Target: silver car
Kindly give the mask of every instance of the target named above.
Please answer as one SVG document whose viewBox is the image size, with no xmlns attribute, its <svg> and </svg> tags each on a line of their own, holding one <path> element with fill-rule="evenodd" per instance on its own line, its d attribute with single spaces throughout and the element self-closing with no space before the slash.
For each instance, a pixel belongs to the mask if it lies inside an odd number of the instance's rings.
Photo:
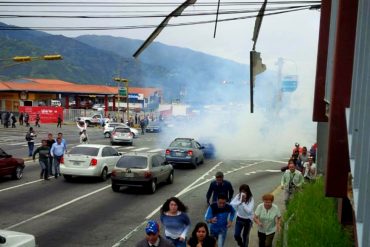
<svg viewBox="0 0 370 247">
<path fill-rule="evenodd" d="M 120 157 L 120 153 L 116 152 L 118 151 L 112 147 L 107 145 L 91 144 L 82 144 L 72 148 L 68 153 L 64 155 L 60 165 L 60 170 L 66 180 L 71 180 L 72 176 L 86 176 L 99 177 L 103 181 L 107 180 L 107 175 L 111 173 L 115 165 Z"/>
<path fill-rule="evenodd" d="M 139 135 L 139 131 L 137 129 L 130 127 L 127 125 L 123 123 L 113 122 L 109 123 L 108 123 L 104 126 L 103 131 L 104 137 L 109 138 L 110 138 L 111 134 L 116 127 L 125 127 L 130 128 L 130 129 L 132 133 L 134 138 L 138 136 Z"/>
<path fill-rule="evenodd" d="M 112 132 L 110 137 L 111 141 L 112 146 L 113 145 L 117 143 L 127 143 L 130 145 L 134 144 L 133 143 L 133 135 L 129 127 L 116 127 Z"/>
<path fill-rule="evenodd" d="M 121 156 L 116 165 L 111 175 L 112 189 L 114 192 L 118 192 L 121 186 L 143 187 L 151 193 L 155 192 L 159 183 L 164 182 L 172 184 L 174 180 L 174 170 L 172 165 L 165 161 L 165 159 L 162 155 L 155 153 L 129 153 Z"/>
</svg>

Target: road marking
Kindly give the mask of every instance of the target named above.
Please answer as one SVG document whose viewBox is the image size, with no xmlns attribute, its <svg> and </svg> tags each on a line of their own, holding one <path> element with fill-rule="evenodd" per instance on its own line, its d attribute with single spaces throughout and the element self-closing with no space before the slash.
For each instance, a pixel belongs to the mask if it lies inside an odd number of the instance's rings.
<svg viewBox="0 0 370 247">
<path fill-rule="evenodd" d="M 31 184 L 39 182 L 44 181 L 44 179 L 40 179 L 33 181 L 18 185 L 2 189 L 0 189 L 0 193 L 1 192 L 5 191 L 10 190 L 21 187 Z"/>
<path fill-rule="evenodd" d="M 158 152 L 163 150 L 165 149 L 153 149 L 151 150 L 147 151 L 149 152 Z"/>
<path fill-rule="evenodd" d="M 149 149 L 148 147 L 142 147 L 144 148 L 140 148 L 132 150 L 133 151 L 138 152 L 139 151 L 143 151 Z"/>
<path fill-rule="evenodd" d="M 34 216 L 30 218 L 13 225 L 9 226 L 10 227 L 5 228 L 5 230 L 9 230 L 24 224 L 31 221 L 39 218 L 53 212 L 58 210 L 71 204 L 81 200 L 87 197 L 97 193 L 111 187 L 111 185 L 108 185 L 99 189 L 84 195 L 76 198 L 68 202 L 62 204 L 58 206 L 48 210 L 44 212 Z"/>
<path fill-rule="evenodd" d="M 19 142 L 17 143 L 11 143 L 6 145 L 9 145 L 14 146 L 19 145 L 23 145 L 24 147 L 25 142 Z M 27 144 L 26 145 L 27 147 Z"/>
</svg>

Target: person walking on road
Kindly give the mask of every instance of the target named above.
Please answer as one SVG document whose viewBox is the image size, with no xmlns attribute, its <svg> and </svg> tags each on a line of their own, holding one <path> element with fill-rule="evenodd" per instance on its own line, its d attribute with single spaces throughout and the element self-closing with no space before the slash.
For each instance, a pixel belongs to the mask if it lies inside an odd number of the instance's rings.
<svg viewBox="0 0 370 247">
<path fill-rule="evenodd" d="M 239 188 L 239 194 L 237 194 L 231 202 L 230 205 L 233 206 L 236 211 L 237 215 L 236 221 L 235 225 L 234 238 L 238 245 L 242 247 L 248 247 L 249 243 L 249 234 L 252 227 L 253 222 L 254 206 L 254 200 L 250 188 L 247 184 L 242 184 Z"/>
<path fill-rule="evenodd" d="M 12 128 L 16 128 L 15 122 L 16 124 L 17 120 L 14 114 L 12 112 L 11 114 L 11 118 L 10 116 L 11 122 L 11 126 Z"/>
<path fill-rule="evenodd" d="M 80 133 L 80 143 L 83 144 L 87 144 L 88 142 L 88 136 L 86 132 L 86 129 L 85 129 L 81 132 Z"/>
<path fill-rule="evenodd" d="M 22 111 L 19 116 L 19 125 L 23 126 L 24 115 Z"/>
<path fill-rule="evenodd" d="M 32 157 L 33 153 L 34 145 L 34 138 L 38 136 L 37 135 L 34 130 L 33 127 L 30 127 L 28 132 L 27 133 L 25 138 L 27 142 L 28 145 L 29 157 Z"/>
<path fill-rule="evenodd" d="M 60 127 L 58 128 L 62 128 L 61 123 L 62 125 L 62 118 L 60 114 L 58 115 L 57 124 L 57 128 Z"/>
<path fill-rule="evenodd" d="M 197 223 L 192 233 L 192 234 L 187 243 L 187 247 L 217 247 L 216 240 L 213 236 L 210 236 L 209 231 L 207 224 L 203 222 L 198 222 L 200 223 Z"/>
<path fill-rule="evenodd" d="M 274 239 L 275 232 L 280 232 L 281 226 L 280 227 L 281 221 L 281 214 L 280 210 L 277 205 L 273 204 L 274 198 L 273 194 L 265 194 L 262 198 L 263 202 L 257 206 L 254 216 L 254 222 L 258 225 L 258 229 L 259 247 L 272 247 L 273 237 Z"/>
<path fill-rule="evenodd" d="M 59 178 L 57 177 L 60 176 L 61 176 L 60 171 L 60 163 L 66 151 L 66 147 L 62 142 L 62 138 L 58 136 L 56 143 L 53 144 L 50 152 L 53 158 L 54 174 L 55 179 Z"/>
<path fill-rule="evenodd" d="M 160 220 L 165 229 L 165 234 L 166 238 L 172 242 L 176 247 L 186 247 L 186 238 L 190 225 L 190 220 L 187 214 L 186 215 L 187 207 L 176 197 L 168 198 L 161 208 Z"/>
<path fill-rule="evenodd" d="M 56 142 L 54 138 L 53 139 L 53 135 L 52 133 L 48 133 L 47 146 L 48 144 L 49 150 L 49 154 L 51 150 L 52 145 Z M 51 154 L 50 153 L 49 157 L 48 169 L 49 175 L 53 176 L 53 170 L 52 172 L 53 164 L 53 158 Z"/>
<path fill-rule="evenodd" d="M 40 118 L 39 114 L 37 114 L 35 120 L 35 127 L 40 127 L 39 121 L 40 123 Z"/>
<path fill-rule="evenodd" d="M 207 192 L 206 196 L 207 204 L 210 205 L 210 200 L 212 195 L 212 199 L 211 203 L 213 203 L 217 202 L 218 196 L 219 194 L 223 194 L 226 195 L 227 201 L 228 202 L 230 202 L 233 197 L 234 191 L 232 186 L 230 182 L 226 180 L 224 180 L 224 174 L 220 171 L 215 174 L 215 180 L 211 182 L 211 183 Z"/>
<path fill-rule="evenodd" d="M 164 238 L 160 235 L 160 230 L 159 226 L 157 222 L 153 220 L 151 220 L 147 222 L 145 229 L 146 234 L 145 238 L 138 242 L 135 246 L 138 247 L 175 247 L 172 242 Z"/>
<path fill-rule="evenodd" d="M 30 127 L 29 120 L 29 114 L 27 113 L 25 113 L 24 117 L 24 121 L 26 125 L 24 126 L 29 127 Z"/>
<path fill-rule="evenodd" d="M 58 136 L 56 137 L 61 139 L 61 143 L 62 143 L 65 149 L 65 152 L 67 152 L 67 143 L 65 139 L 63 137 L 63 133 L 60 132 L 56 135 Z"/>
<path fill-rule="evenodd" d="M 49 164 L 50 149 L 47 144 L 47 140 L 42 140 L 42 142 L 41 146 L 36 149 L 33 154 L 33 159 L 35 162 L 35 158 L 36 154 L 39 154 L 39 162 L 41 170 L 40 177 L 40 179 L 49 180 L 48 175 L 49 177 L 48 170 L 48 166 L 49 168 L 48 162 Z"/>
<path fill-rule="evenodd" d="M 289 160 L 288 166 L 288 170 L 285 171 L 281 179 L 281 187 L 284 191 L 284 197 L 285 205 L 287 205 L 289 200 L 291 199 L 294 194 L 302 185 L 304 180 L 303 177 L 302 173 L 298 170 L 297 170 L 293 160 Z"/>
<path fill-rule="evenodd" d="M 223 247 L 226 239 L 227 231 L 231 226 L 235 216 L 235 210 L 232 206 L 227 203 L 227 197 L 223 194 L 218 194 L 218 198 L 216 203 L 212 203 L 208 208 L 206 212 L 205 217 L 206 222 L 210 224 L 210 231 L 211 235 L 215 237 L 218 243 L 218 247 Z"/>
<path fill-rule="evenodd" d="M 145 133 L 145 123 L 144 119 L 142 119 L 140 120 L 141 134 L 144 135 Z"/>
</svg>

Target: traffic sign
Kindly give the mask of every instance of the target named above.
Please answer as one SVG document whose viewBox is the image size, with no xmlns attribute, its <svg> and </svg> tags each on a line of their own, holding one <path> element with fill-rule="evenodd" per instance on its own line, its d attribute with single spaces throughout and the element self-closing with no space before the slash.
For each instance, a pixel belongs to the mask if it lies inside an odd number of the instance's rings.
<svg viewBox="0 0 370 247">
<path fill-rule="evenodd" d="M 296 75 L 288 75 L 283 77 L 281 85 L 281 91 L 284 92 L 293 92 L 297 89 L 298 83 L 298 76 Z"/>
<path fill-rule="evenodd" d="M 127 90 L 124 86 L 123 88 L 119 88 L 118 91 L 119 96 L 122 96 L 127 97 Z"/>
</svg>

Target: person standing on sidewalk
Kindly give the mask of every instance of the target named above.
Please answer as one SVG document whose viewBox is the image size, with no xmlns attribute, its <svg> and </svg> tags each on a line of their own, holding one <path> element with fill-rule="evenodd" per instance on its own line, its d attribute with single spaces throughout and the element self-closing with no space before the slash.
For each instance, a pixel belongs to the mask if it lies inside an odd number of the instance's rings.
<svg viewBox="0 0 370 247">
<path fill-rule="evenodd" d="M 41 168 L 40 179 L 42 179 L 49 180 L 48 175 L 48 166 L 49 168 L 48 162 L 49 164 L 50 149 L 47 144 L 47 140 L 42 140 L 42 142 L 41 146 L 36 149 L 33 154 L 33 159 L 35 162 L 35 158 L 36 154 L 39 154 L 39 163 Z"/>
<path fill-rule="evenodd" d="M 29 153 L 29 157 L 32 157 L 33 153 L 34 145 L 34 138 L 38 136 L 37 135 L 32 127 L 30 127 L 28 132 L 27 133 L 25 138 L 27 142 L 28 146 Z"/>
<path fill-rule="evenodd" d="M 35 127 L 40 127 L 39 121 L 40 123 L 40 118 L 39 114 L 36 114 L 35 123 Z"/>
<path fill-rule="evenodd" d="M 60 114 L 58 115 L 57 124 L 57 128 L 60 127 L 58 128 L 63 128 L 61 126 L 62 122 L 62 118 Z"/>
<path fill-rule="evenodd" d="M 59 136 L 57 139 L 57 142 L 53 144 L 50 152 L 53 157 L 54 175 L 55 179 L 56 179 L 59 177 L 57 176 L 61 176 L 60 171 L 60 163 L 66 151 L 65 145 L 62 142 L 62 140 Z"/>
<path fill-rule="evenodd" d="M 210 231 L 211 235 L 215 237 L 218 243 L 218 247 L 223 247 L 226 239 L 227 233 L 228 228 L 230 228 L 234 219 L 235 215 L 235 211 L 233 207 L 227 203 L 227 197 L 223 194 L 219 194 L 218 197 L 217 202 L 210 205 L 207 210 L 205 217 L 206 222 L 210 224 Z"/>
<path fill-rule="evenodd" d="M 288 166 L 288 170 L 285 171 L 281 179 L 281 187 L 284 191 L 284 197 L 285 205 L 287 205 L 289 201 L 297 190 L 302 186 L 304 180 L 301 172 L 297 170 L 293 160 L 289 160 Z"/>
<path fill-rule="evenodd" d="M 258 229 L 259 247 L 272 247 L 273 237 L 274 239 L 275 232 L 280 232 L 281 228 L 280 223 L 281 225 L 281 214 L 280 210 L 276 204 L 273 204 L 274 198 L 273 194 L 266 194 L 262 196 L 263 203 L 259 204 L 256 209 L 254 216 L 254 222 L 258 225 Z"/>
<path fill-rule="evenodd" d="M 53 134 L 52 133 L 48 133 L 48 135 L 47 144 L 51 152 L 51 149 L 52 145 L 56 142 L 53 137 Z M 49 168 L 48 166 L 49 175 L 53 176 L 53 170 L 52 172 L 53 164 L 53 158 L 51 154 L 49 156 L 49 164 L 48 162 Z"/>
<path fill-rule="evenodd" d="M 249 241 L 249 234 L 252 227 L 253 222 L 254 204 L 254 200 L 250 188 L 247 184 L 242 184 L 239 188 L 239 194 L 237 194 L 231 202 L 230 205 L 233 206 L 236 211 L 237 215 L 235 226 L 234 238 L 238 245 L 242 247 L 248 247 Z"/>
<path fill-rule="evenodd" d="M 207 192 L 206 196 L 207 204 L 210 205 L 210 199 L 212 195 L 212 199 L 211 203 L 213 203 L 217 202 L 219 193 L 220 194 L 224 194 L 226 196 L 227 202 L 230 202 L 233 197 L 234 191 L 232 186 L 230 182 L 226 180 L 224 180 L 224 175 L 222 172 L 218 171 L 215 175 L 215 180 L 211 182 L 211 183 Z"/>
<path fill-rule="evenodd" d="M 187 214 L 186 215 L 187 207 L 176 197 L 168 198 L 161 208 L 160 220 L 165 229 L 165 234 L 166 238 L 172 242 L 176 247 L 186 247 L 186 238 L 190 225 L 190 220 Z"/>
</svg>

